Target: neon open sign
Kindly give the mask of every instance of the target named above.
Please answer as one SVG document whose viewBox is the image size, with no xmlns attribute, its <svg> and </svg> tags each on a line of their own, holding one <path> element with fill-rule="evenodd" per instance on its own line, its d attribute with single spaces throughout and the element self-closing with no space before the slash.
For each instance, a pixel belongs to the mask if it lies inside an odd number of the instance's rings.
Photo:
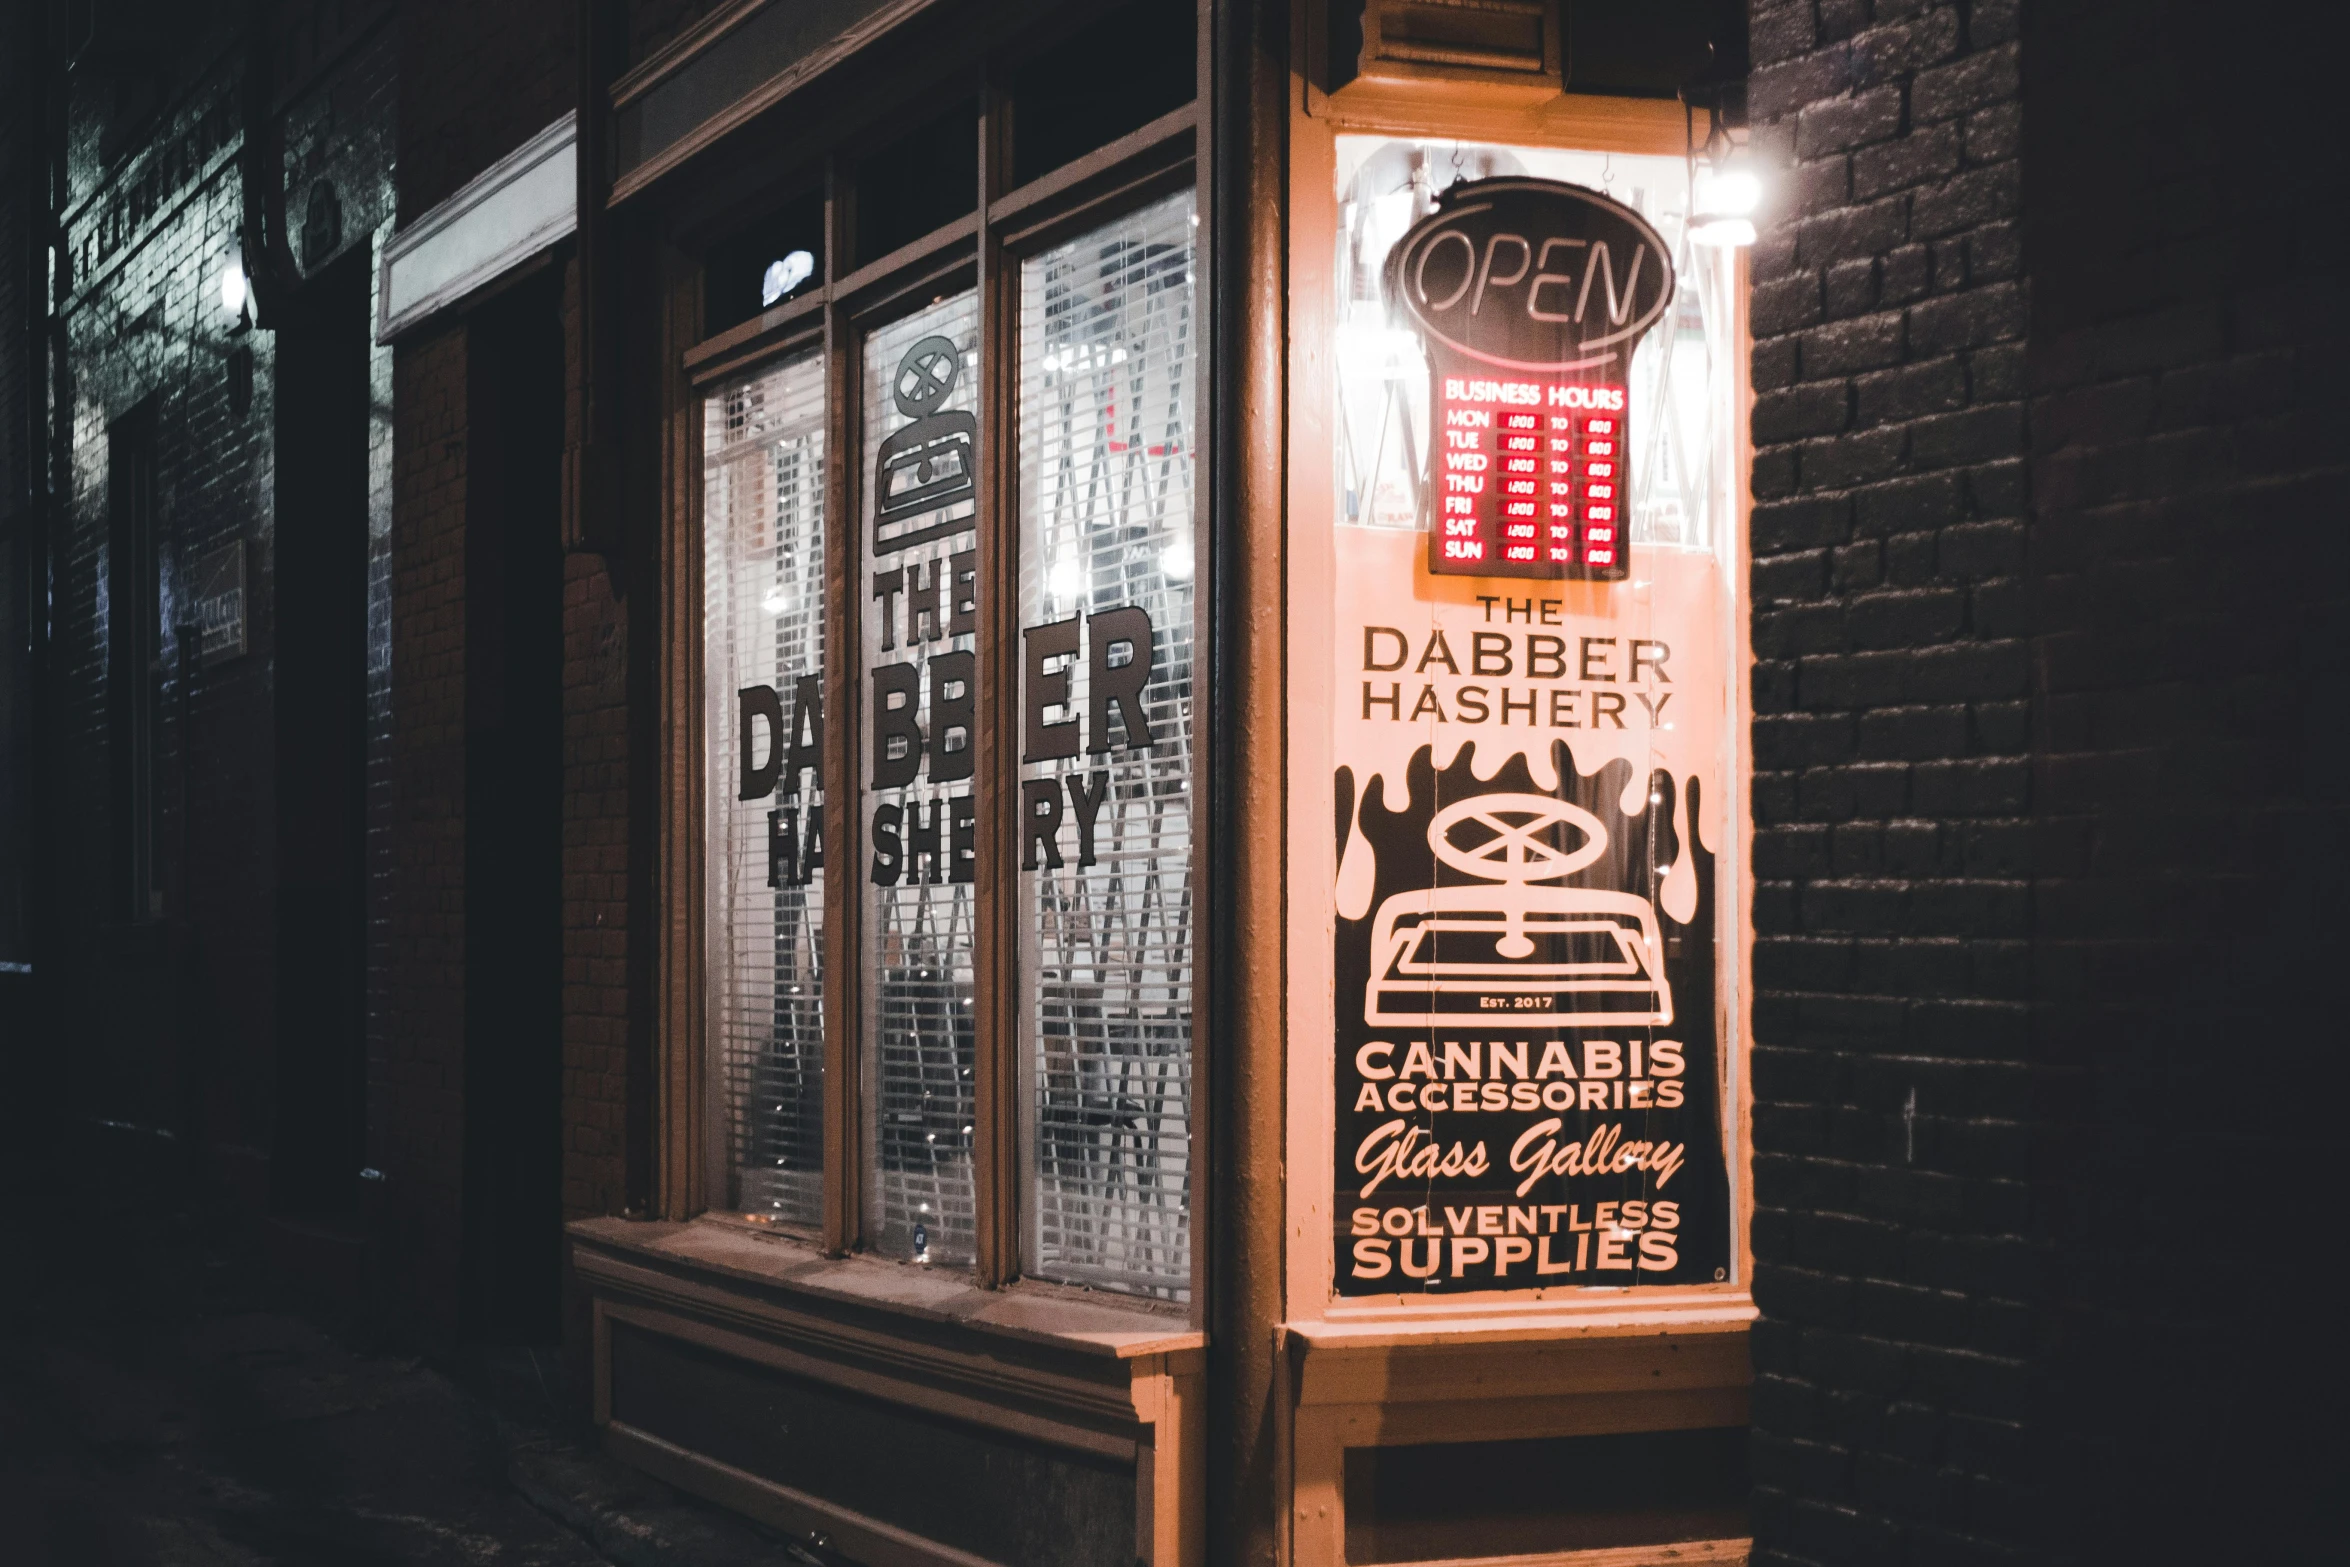
<svg viewBox="0 0 2350 1567">
<path fill-rule="evenodd" d="M 1667 312 L 1674 286 L 1669 252 L 1656 232 L 1632 210 L 1592 191 L 1550 180 L 1503 178 L 1454 185 L 1438 198 L 1438 210 L 1405 233 L 1385 263 L 1385 293 L 1422 335 L 1431 369 L 1431 475 L 1423 496 L 1431 572 L 1457 575 L 1619 579 L 1629 574 L 1627 454 L 1628 369 L 1635 345 Z"/>
</svg>

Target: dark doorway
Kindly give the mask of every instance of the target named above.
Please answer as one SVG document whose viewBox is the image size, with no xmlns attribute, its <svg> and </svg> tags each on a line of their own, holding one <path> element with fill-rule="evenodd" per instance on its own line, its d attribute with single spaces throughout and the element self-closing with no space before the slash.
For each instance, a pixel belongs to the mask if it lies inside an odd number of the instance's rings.
<svg viewBox="0 0 2350 1567">
<path fill-rule="evenodd" d="M 468 320 L 466 579 L 464 1242 L 463 1307 L 468 1335 L 492 1344 L 544 1343 L 557 1337 L 560 1251 L 561 717 L 561 475 L 565 386 L 560 297 L 550 276 L 513 288 Z"/>
<path fill-rule="evenodd" d="M 336 1218 L 353 1212 L 364 1151 L 364 822 L 371 300 L 364 248 L 306 282 L 280 313 L 276 325 L 274 600 L 274 721 L 276 828 L 277 1106 L 271 1174 L 273 1205 L 281 1215 L 303 1219 Z"/>
</svg>

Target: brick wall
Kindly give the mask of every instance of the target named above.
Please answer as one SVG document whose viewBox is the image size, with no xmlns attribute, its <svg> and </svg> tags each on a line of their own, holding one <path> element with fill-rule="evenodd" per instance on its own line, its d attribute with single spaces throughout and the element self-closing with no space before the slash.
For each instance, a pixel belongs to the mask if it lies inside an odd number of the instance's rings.
<svg viewBox="0 0 2350 1567">
<path fill-rule="evenodd" d="M 574 554 L 566 558 L 563 591 L 564 784 L 563 789 L 563 1208 L 566 1219 L 619 1212 L 630 1202 L 629 1141 L 631 1034 L 631 696 L 627 605 L 617 596 L 609 565 L 598 555 Z M 565 312 L 571 339 L 567 359 L 567 429 L 577 438 L 580 356 L 577 350 L 578 267 L 573 264 L 566 277 Z"/>
<path fill-rule="evenodd" d="M 2052 1252 L 2043 1394 L 2055 1540 L 2081 1559 L 2317 1560 L 2338 1553 L 2343 1442 L 2311 1394 L 2345 1385 L 2328 1262 L 2343 1160 L 2341 1018 L 2329 995 L 2350 921 L 2338 880 L 2350 834 L 2350 424 L 2337 371 L 2350 347 L 2343 214 L 2319 193 L 2340 185 L 2332 67 L 2299 7 L 2093 2 L 2026 10 L 2027 242 L 2034 282 L 2029 379 L 2040 758 L 2032 804 L 2045 855 L 2035 893 L 2041 1057 L 2052 1080 L 2039 1215 Z"/>
<path fill-rule="evenodd" d="M 1763 1561 L 1989 1560 L 2028 1536 L 2031 1313 L 2042 1289 L 2032 1232 L 2031 733 L 2018 47 L 2015 5 L 1799 0 L 1753 7 L 1750 106 L 1758 151 L 1780 174 L 1781 204 L 1753 253 L 1755 1043 L 1756 1465 L 1758 1554 Z"/>
<path fill-rule="evenodd" d="M 400 346 L 396 409 L 398 460 L 391 622 L 393 721 L 392 929 L 375 990 L 386 1015 L 386 1156 L 415 1167 L 398 1205 L 401 1254 L 431 1286 L 417 1303 L 428 1321 L 453 1325 L 462 1218 L 464 1035 L 464 605 L 467 327 L 461 315 Z M 562 586 L 563 791 L 547 808 L 562 813 L 562 1205 L 565 1218 L 616 1212 L 628 1204 L 632 1040 L 644 1025 L 641 978 L 632 967 L 632 768 L 642 763 L 634 747 L 628 603 L 600 556 L 568 556 Z M 403 210 L 412 220 L 572 106 L 574 5 L 545 3 L 515 8 L 409 7 L 401 154 Z M 568 427 L 577 438 L 577 267 L 564 259 Z"/>
<path fill-rule="evenodd" d="M 2342 217 L 2322 203 L 2324 68 L 2289 9 L 2107 3 L 2049 6 L 1804 0 L 1753 7 L 1755 134 L 1785 198 L 1754 255 L 1756 756 L 1757 1536 L 1762 1561 L 2312 1559 L 2342 1450 L 2297 1390 L 2341 1385 L 2313 1216 L 2339 1184 L 2338 1033 L 2321 991 L 2341 945 L 2350 691 L 2342 399 L 2329 372 L 2346 346 Z"/>
<path fill-rule="evenodd" d="M 220 27 L 188 33 L 165 71 L 79 72 L 71 94 L 66 242 L 74 264 L 64 313 L 73 409 L 65 507 L 51 522 L 57 593 L 50 695 L 60 724 L 50 756 L 50 832 L 60 847 L 59 982 L 79 1116 L 175 1130 L 214 1153 L 214 1170 L 256 1200 L 273 1130 L 276 1046 L 273 773 L 274 338 L 267 332 L 240 332 L 220 301 L 220 281 L 241 217 L 243 39 Z M 173 926 L 126 931 L 109 817 L 107 643 L 116 604 L 107 556 L 110 426 L 141 405 L 153 409 L 162 567 L 162 686 L 155 719 L 161 820 L 155 837 Z M 288 177 L 335 185 L 344 217 L 337 246 L 300 259 L 308 272 L 369 239 L 387 210 L 391 53 L 383 30 L 330 61 L 289 109 Z M 247 653 L 203 669 L 183 691 L 175 625 L 189 616 L 190 572 L 213 551 L 240 539 L 247 548 Z M 250 362 L 250 402 L 232 396 L 238 358 Z"/>
<path fill-rule="evenodd" d="M 387 832 L 392 845 L 382 966 L 374 976 L 386 1024 L 371 1086 L 371 1139 L 392 1178 L 386 1193 L 390 1241 L 414 1308 L 443 1328 L 456 1320 L 461 1231 L 464 1009 L 464 551 L 467 362 L 463 329 L 452 326 L 398 345 L 394 373 L 395 447 L 391 566 L 391 730 Z"/>
<path fill-rule="evenodd" d="M 240 331 L 220 300 L 220 278 L 241 221 L 243 38 L 219 27 L 189 34 L 166 72 L 78 73 L 72 93 L 66 242 L 74 263 L 65 315 L 73 412 L 67 492 L 52 525 L 56 596 L 49 692 L 60 725 L 47 762 L 52 815 L 43 826 L 60 847 L 58 982 L 75 1117 L 172 1130 L 212 1154 L 211 1170 L 258 1206 L 274 1127 L 277 1074 L 274 731 L 275 339 L 269 331 Z M 107 648 L 115 605 L 108 558 L 109 426 L 142 405 L 154 411 L 162 572 L 161 693 L 156 712 L 157 855 L 168 890 L 168 927 L 126 930 L 110 820 Z M 392 51 L 387 27 L 340 37 L 302 93 L 286 105 L 286 173 L 297 223 L 308 191 L 323 180 L 335 190 L 342 217 L 337 242 L 295 251 L 303 276 L 372 241 L 388 216 Z M 240 539 L 247 549 L 247 653 L 203 667 L 183 690 L 176 625 L 190 617 L 191 572 L 212 552 Z M 239 405 L 234 365 L 249 359 L 251 399 Z M 377 478 L 387 471 L 379 426 Z"/>
<path fill-rule="evenodd" d="M 7 105 L 0 109 L 0 964 L 30 964 L 35 946 L 32 894 L 34 875 L 32 787 L 35 707 L 32 683 L 29 580 L 39 571 L 34 530 L 45 455 L 30 388 L 42 375 L 38 323 L 44 250 L 36 235 L 47 181 L 39 130 L 42 100 L 36 68 L 42 38 L 38 15 L 19 8 L 0 12 L 0 60 L 5 60 Z M 30 1033 L 31 979 L 12 969 L 0 968 L 0 1035 Z M 0 1059 L 0 1069 L 17 1075 L 20 1062 Z"/>
</svg>

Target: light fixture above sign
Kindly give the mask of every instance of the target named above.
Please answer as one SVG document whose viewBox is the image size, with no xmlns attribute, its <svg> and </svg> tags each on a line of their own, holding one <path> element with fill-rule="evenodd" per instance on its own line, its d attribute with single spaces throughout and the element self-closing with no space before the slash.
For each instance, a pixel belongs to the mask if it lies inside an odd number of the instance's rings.
<svg viewBox="0 0 2350 1567">
<path fill-rule="evenodd" d="M 1384 277 L 1385 298 L 1424 340 L 1431 384 L 1430 477 L 1422 501 L 1433 574 L 1619 580 L 1630 572 L 1625 467 L 1630 360 L 1639 340 L 1664 317 L 1675 290 L 1671 250 L 1637 212 L 1594 191 L 1561 182 L 1512 176 L 1456 184 L 1437 197 L 1437 210 L 1405 233 L 1388 255 Z"/>
<path fill-rule="evenodd" d="M 1723 248 L 1753 245 L 1757 234 L 1751 217 L 1761 202 L 1762 186 L 1745 151 L 1733 152 L 1718 165 L 1700 166 L 1695 175 L 1690 238 L 1695 244 Z"/>
</svg>

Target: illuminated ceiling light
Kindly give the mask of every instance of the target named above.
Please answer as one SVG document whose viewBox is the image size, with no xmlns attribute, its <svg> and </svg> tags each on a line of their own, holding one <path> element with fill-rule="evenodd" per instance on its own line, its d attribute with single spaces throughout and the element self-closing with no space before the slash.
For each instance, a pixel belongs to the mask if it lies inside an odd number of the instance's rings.
<svg viewBox="0 0 2350 1567">
<path fill-rule="evenodd" d="M 793 251 L 769 264 L 762 278 L 761 293 L 761 308 L 772 307 L 809 279 L 813 275 L 814 259 L 811 252 L 803 249 Z"/>
</svg>

